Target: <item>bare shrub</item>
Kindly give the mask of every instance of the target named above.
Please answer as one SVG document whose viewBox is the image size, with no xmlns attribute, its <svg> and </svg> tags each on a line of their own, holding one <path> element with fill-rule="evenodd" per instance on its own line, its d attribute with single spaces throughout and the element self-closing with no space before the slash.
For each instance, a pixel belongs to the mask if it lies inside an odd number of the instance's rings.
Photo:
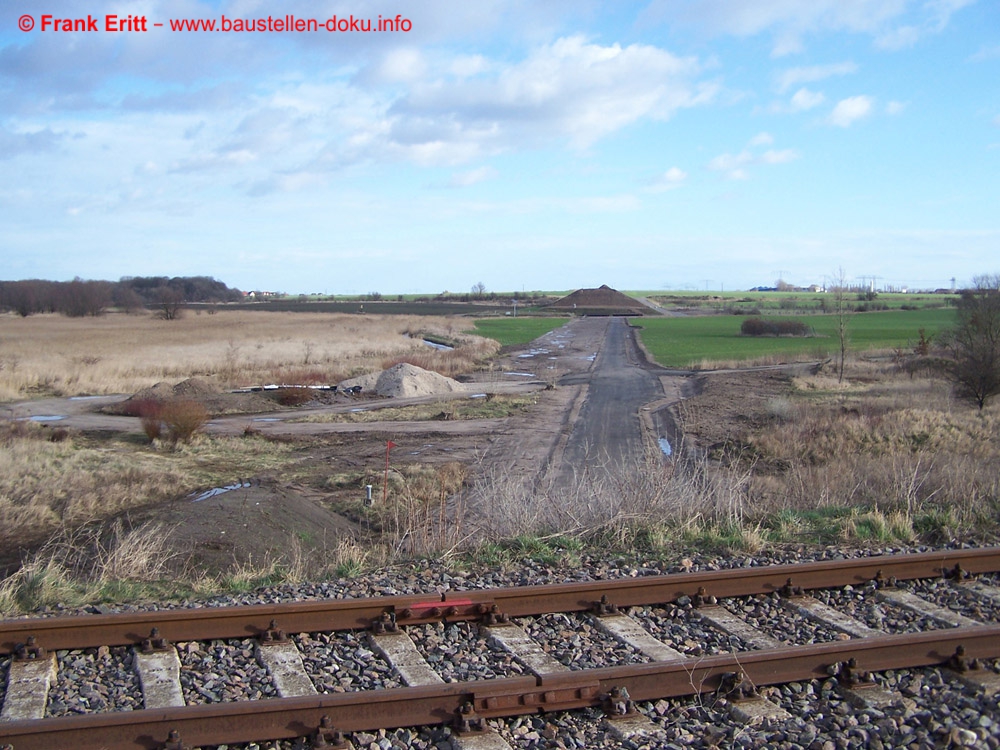
<svg viewBox="0 0 1000 750">
<path fill-rule="evenodd" d="M 185 443 L 190 441 L 196 433 L 200 431 L 208 421 L 208 414 L 204 406 L 195 401 L 184 399 L 175 399 L 164 403 L 161 416 L 166 429 L 167 438 L 173 443 L 180 442 Z"/>
<path fill-rule="evenodd" d="M 161 438 L 164 430 L 163 416 L 164 408 L 163 402 L 153 399 L 140 399 L 133 404 L 131 399 L 128 403 L 128 411 L 139 417 L 144 434 L 151 442 Z"/>
</svg>

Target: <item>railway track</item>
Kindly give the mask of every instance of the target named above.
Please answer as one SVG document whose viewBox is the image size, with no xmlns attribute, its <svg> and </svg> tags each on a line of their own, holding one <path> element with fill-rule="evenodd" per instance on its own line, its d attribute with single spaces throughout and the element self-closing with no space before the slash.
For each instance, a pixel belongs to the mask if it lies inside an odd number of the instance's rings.
<svg viewBox="0 0 1000 750">
<path fill-rule="evenodd" d="M 669 725 L 670 701 L 695 694 L 724 709 L 736 725 L 780 724 L 797 720 L 769 686 L 819 683 L 824 691 L 834 684 L 847 702 L 881 713 L 909 699 L 878 673 L 932 667 L 964 689 L 995 701 L 1000 682 L 991 664 L 1000 653 L 1000 548 L 989 548 L 756 567 L 553 585 L 279 604 L 0 621 L 0 678 L 6 678 L 0 711 L 0 748 L 16 750 L 51 748 L 165 750 L 293 739 L 304 748 L 363 746 L 381 730 L 409 727 L 449 727 L 438 733 L 454 746 L 467 749 L 518 747 L 518 738 L 498 720 L 579 710 L 603 712 L 605 731 L 635 745 L 657 747 Z M 985 726 L 950 728 L 946 747 L 978 742 L 984 729 L 1000 737 L 1000 716 L 987 717 Z"/>
</svg>

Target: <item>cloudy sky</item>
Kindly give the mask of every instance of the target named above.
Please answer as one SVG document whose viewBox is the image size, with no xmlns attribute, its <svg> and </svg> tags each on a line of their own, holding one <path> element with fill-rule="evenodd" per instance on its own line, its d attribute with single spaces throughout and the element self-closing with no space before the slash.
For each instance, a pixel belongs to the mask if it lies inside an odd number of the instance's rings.
<svg viewBox="0 0 1000 750">
<path fill-rule="evenodd" d="M 879 283 L 931 289 L 1000 269 L 1000 5 L 993 0 L 544 0 L 271 0 L 4 0 L 0 6 L 0 279 L 116 279 L 124 275 L 211 275 L 239 288 L 328 293 L 467 291 L 479 281 L 492 291 L 565 289 L 606 284 L 623 289 L 736 289 L 775 282 L 821 283 L 842 268 L 847 278 L 878 277 Z M 409 31 L 217 32 L 171 30 L 171 23 L 301 19 L 396 20 Z M 99 30 L 68 32 L 53 20 L 89 17 Z M 108 14 L 126 20 L 131 13 L 136 31 L 106 31 Z"/>
</svg>

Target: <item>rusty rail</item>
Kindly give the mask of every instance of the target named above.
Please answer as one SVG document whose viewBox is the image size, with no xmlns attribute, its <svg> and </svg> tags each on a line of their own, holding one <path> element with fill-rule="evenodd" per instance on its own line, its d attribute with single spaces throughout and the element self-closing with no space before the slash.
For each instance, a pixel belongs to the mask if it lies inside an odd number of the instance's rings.
<svg viewBox="0 0 1000 750">
<path fill-rule="evenodd" d="M 795 586 L 812 589 L 864 584 L 880 576 L 902 580 L 937 577 L 953 573 L 957 567 L 968 573 L 1000 572 L 1000 548 L 984 548 L 711 571 L 555 585 L 545 585 L 362 599 L 326 600 L 255 606 L 165 610 L 136 613 L 0 620 L 0 654 L 10 654 L 31 636 L 37 645 L 48 650 L 141 644 L 156 627 L 159 636 L 172 642 L 261 636 L 275 620 L 280 628 L 289 633 L 367 629 L 389 613 L 400 626 L 447 621 L 480 620 L 489 612 L 513 617 L 590 610 L 605 597 L 611 605 L 622 607 L 670 603 L 684 596 L 693 597 L 701 591 L 715 597 L 741 596 L 778 591 L 791 579 Z"/>
<path fill-rule="evenodd" d="M 165 750 L 169 740 L 193 746 L 317 736 L 324 727 L 345 732 L 446 724 L 471 705 L 479 717 L 492 718 L 600 706 L 613 688 L 625 687 L 633 700 L 643 701 L 717 691 L 725 674 L 740 673 L 755 687 L 830 676 L 832 666 L 854 658 L 863 670 L 881 670 L 946 664 L 960 646 L 969 658 L 1000 658 L 1000 624 L 785 648 L 710 657 L 696 661 L 659 662 L 546 675 L 421 687 L 156 710 L 146 710 L 7 723 L 0 727 L 0 741 L 10 743 L 17 750 L 49 750 L 54 747 L 71 747 L 75 750 Z"/>
</svg>

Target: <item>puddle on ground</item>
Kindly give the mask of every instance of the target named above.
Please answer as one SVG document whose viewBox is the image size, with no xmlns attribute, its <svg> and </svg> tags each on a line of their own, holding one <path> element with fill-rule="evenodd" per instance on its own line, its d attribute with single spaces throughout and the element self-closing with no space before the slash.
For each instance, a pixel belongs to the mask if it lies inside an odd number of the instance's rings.
<svg viewBox="0 0 1000 750">
<path fill-rule="evenodd" d="M 252 419 L 253 422 L 281 422 L 283 418 L 269 417 L 257 417 Z"/>
<path fill-rule="evenodd" d="M 534 373 L 518 372 L 504 372 L 503 374 L 506 376 L 531 377 L 534 377 Z"/>
<path fill-rule="evenodd" d="M 44 422 L 53 422 L 62 420 L 68 417 L 65 415 L 36 415 L 16 420 L 19 421 Z"/>
<path fill-rule="evenodd" d="M 658 442 L 659 446 L 664 455 L 668 456 L 672 456 L 672 447 L 669 441 L 666 437 L 659 437 Z"/>
<path fill-rule="evenodd" d="M 483 393 L 476 393 L 478 394 L 473 394 L 469 396 L 469 398 L 474 399 L 486 398 L 487 394 Z"/>
<path fill-rule="evenodd" d="M 95 395 L 93 396 L 78 396 L 69 398 L 70 401 L 78 401 L 91 400 L 107 398 L 109 397 L 105 396 Z"/>
<path fill-rule="evenodd" d="M 428 340 L 429 339 L 423 339 L 423 343 L 437 350 L 442 351 L 453 351 L 454 347 Z"/>
<path fill-rule="evenodd" d="M 248 488 L 252 485 L 249 481 L 245 481 L 222 487 L 217 487 L 202 493 L 192 499 L 192 502 L 199 502 L 223 494 L 227 492 L 244 488 Z"/>
</svg>

